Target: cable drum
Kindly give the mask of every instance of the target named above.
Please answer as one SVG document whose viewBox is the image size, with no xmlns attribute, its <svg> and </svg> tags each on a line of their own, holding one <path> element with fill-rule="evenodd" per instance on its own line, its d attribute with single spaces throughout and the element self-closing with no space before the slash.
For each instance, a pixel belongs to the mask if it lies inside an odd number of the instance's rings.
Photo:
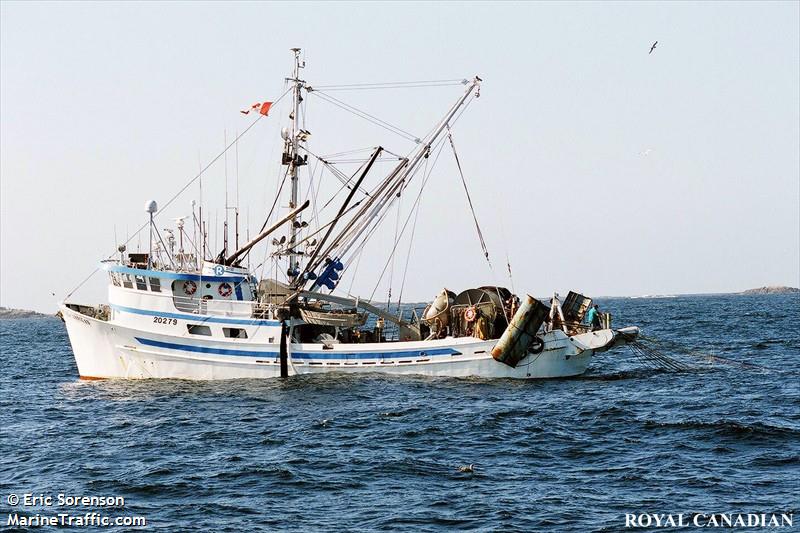
<svg viewBox="0 0 800 533">
<path fill-rule="evenodd" d="M 432 333 L 437 336 L 444 331 L 450 322 L 450 307 L 455 298 L 455 293 L 444 288 L 437 296 L 432 303 L 425 308 L 422 321 L 430 327 Z"/>
<path fill-rule="evenodd" d="M 451 326 L 454 336 L 475 336 L 476 330 L 480 330 L 479 338 L 498 338 L 507 325 L 504 310 L 502 297 L 510 293 L 507 289 L 500 287 L 483 287 L 464 290 L 458 294 L 451 306 L 450 317 Z"/>
</svg>

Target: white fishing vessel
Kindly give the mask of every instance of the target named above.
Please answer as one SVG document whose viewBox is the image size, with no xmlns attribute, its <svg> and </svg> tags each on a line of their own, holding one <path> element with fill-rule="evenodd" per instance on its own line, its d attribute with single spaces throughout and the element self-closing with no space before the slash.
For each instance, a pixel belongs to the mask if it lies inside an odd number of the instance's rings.
<svg viewBox="0 0 800 533">
<path fill-rule="evenodd" d="M 299 121 L 302 100 L 310 94 L 325 95 L 300 78 L 304 66 L 299 49 L 294 49 L 294 67 L 285 95 L 291 95 L 290 125 L 282 130 L 285 179 L 290 181 L 288 211 L 279 216 L 274 205 L 258 236 L 229 253 L 226 227 L 225 247 L 219 255 L 209 255 L 201 205 L 187 228 L 182 218 L 165 242 L 154 221 L 159 209 L 155 201 L 148 202 L 150 245 L 147 253 L 127 253 L 124 245 L 100 266 L 108 280 L 108 304 L 84 305 L 68 297 L 60 306 L 81 378 L 157 378 L 192 379 L 271 378 L 332 372 L 377 372 L 389 374 L 498 378 L 555 378 L 583 374 L 595 354 L 637 338 L 638 328 L 611 329 L 608 314 L 593 328 L 582 323 L 592 300 L 571 291 L 562 304 L 555 295 L 547 305 L 528 295 L 520 298 L 504 287 L 491 285 L 454 292 L 444 289 L 423 309 L 383 305 L 342 293 L 339 282 L 391 207 L 408 189 L 427 164 L 430 154 L 448 144 L 456 155 L 450 129 L 469 103 L 479 95 L 481 79 L 464 80 L 464 91 L 425 138 L 414 139 L 415 147 L 407 156 L 392 155 L 396 163 L 392 170 L 369 181 L 377 173 L 373 164 L 389 151 L 376 146 L 352 176 L 334 169 L 329 160 L 319 159 L 341 179 L 347 197 L 327 210 L 301 201 L 300 169 L 316 156 L 305 146 L 309 133 Z M 283 267 L 259 280 L 244 260 L 258 244 L 270 247 L 270 260 Z M 265 116 L 273 102 L 253 106 L 253 111 Z M 280 240 L 273 234 L 288 227 Z M 388 246 L 397 249 L 397 239 Z"/>
</svg>

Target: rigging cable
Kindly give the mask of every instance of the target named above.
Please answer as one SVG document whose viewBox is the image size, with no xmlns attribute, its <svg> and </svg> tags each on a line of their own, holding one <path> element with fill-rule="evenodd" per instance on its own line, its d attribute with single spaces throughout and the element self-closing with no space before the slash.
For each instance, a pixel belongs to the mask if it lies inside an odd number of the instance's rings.
<svg viewBox="0 0 800 533">
<path fill-rule="evenodd" d="M 439 149 L 431 167 L 431 171 L 424 177 L 419 191 L 412 207 L 412 211 L 420 203 L 422 194 L 443 149 L 444 145 L 444 139 L 439 140 Z M 395 242 L 389 258 L 385 264 L 382 271 L 370 296 L 370 301 L 372 300 L 385 272 L 399 242 Z M 361 253 L 368 240 L 373 236 L 377 227 L 378 227 L 388 211 L 386 211 L 365 238 L 356 253 Z M 412 214 L 410 212 L 399 235 L 402 237 L 409 222 Z M 342 275 L 345 274 L 343 270 Z"/>
<path fill-rule="evenodd" d="M 365 246 L 385 217 L 391 204 L 391 197 L 401 190 L 407 187 L 419 169 L 414 165 L 403 174 L 399 174 L 405 165 L 403 163 L 380 184 L 374 192 L 376 196 L 369 199 L 365 205 L 355 217 L 359 218 L 368 213 L 367 221 L 358 223 L 354 226 L 355 222 L 350 223 L 327 249 L 323 255 L 327 256 L 331 254 L 333 250 L 339 248 L 339 257 L 344 257 L 357 240 L 361 240 L 353 254 L 349 254 L 351 259 L 363 253 Z M 473 85 L 468 91 L 467 98 L 459 100 L 434 127 L 424 138 L 433 136 L 456 123 L 474 99 L 478 97 L 478 93 L 472 94 Z M 426 145 L 425 150 L 429 155 L 431 148 L 436 149 L 435 144 L 439 145 L 439 156 L 445 139 L 441 138 L 432 146 Z M 377 217 L 377 222 L 371 225 L 365 237 L 361 239 L 363 232 L 367 229 L 366 225 L 373 221 Z M 347 261 L 344 271 L 348 270 L 352 262 Z M 373 203 L 378 199 L 380 193 L 380 201 L 373 208 Z M 416 159 L 415 164 L 423 154 L 419 153 Z M 398 176 L 403 176 L 400 180 L 394 179 Z M 385 275 L 386 265 L 381 275 Z M 405 159 L 406 165 L 410 159 Z M 404 230 L 408 223 L 407 218 Z M 366 209 L 372 210 L 366 213 Z M 461 105 L 463 109 L 458 110 Z"/>
<path fill-rule="evenodd" d="M 387 313 L 390 308 L 393 281 L 394 267 L 394 257 L 397 246 L 395 245 L 390 255 L 391 268 L 390 269 L 389 284 L 387 300 Z M 400 219 L 401 205 L 402 202 L 401 191 L 397 193 L 398 200 L 396 204 L 396 221 L 394 235 L 394 242 L 398 244 L 398 231 Z"/>
<path fill-rule="evenodd" d="M 365 248 L 367 243 L 375 233 L 389 211 L 385 210 L 380 216 L 378 220 L 370 229 L 367 234 L 358 246 L 351 256 L 351 258 L 361 254 Z M 431 173 L 442 152 L 444 145 L 444 138 L 440 138 L 437 142 L 429 151 L 437 151 L 431 170 Z M 423 183 L 415 203 L 417 203 L 427 181 L 430 176 L 430 171 L 427 176 L 423 171 Z M 408 184 L 413 176 L 417 173 L 418 169 L 414 169 L 413 174 L 406 178 L 406 184 Z M 385 266 L 384 270 L 381 274 L 381 276 L 377 282 L 379 284 L 382 277 L 385 272 Z M 348 264 L 342 272 L 342 276 L 347 270 L 349 265 Z M 377 288 L 376 284 L 373 294 Z M 425 168 L 427 169 L 427 163 Z"/>
<path fill-rule="evenodd" d="M 414 221 L 412 225 L 412 229 L 409 241 L 408 251 L 407 251 L 405 264 L 402 277 L 400 291 L 397 305 L 399 311 L 402 302 L 402 298 L 411 254 L 412 246 L 414 241 L 415 233 L 421 202 L 418 202 L 415 207 Z M 423 170 L 423 175 L 428 174 L 428 165 L 429 159 L 426 159 L 425 166 Z"/>
<path fill-rule="evenodd" d="M 402 85 L 394 86 L 390 85 L 371 87 L 346 87 L 324 86 L 318 86 L 328 91 L 341 91 L 364 90 L 393 89 L 423 88 L 444 87 L 458 85 L 462 85 L 462 82 L 452 82 L 450 83 L 429 84 L 407 85 Z M 316 87 L 314 87 L 315 91 Z"/>
<path fill-rule="evenodd" d="M 465 102 L 461 100 L 452 106 L 441 120 L 426 134 L 425 139 L 433 136 L 456 123 L 477 95 L 477 93 L 468 98 Z M 346 237 L 348 243 L 343 245 L 345 249 L 338 254 L 343 257 L 348 252 L 350 248 L 361 235 L 366 227 L 364 226 L 377 216 L 380 216 L 376 226 L 380 224 L 385 217 L 385 207 L 392 205 L 388 197 L 384 197 L 381 201 L 371 212 L 366 222 L 360 224 L 360 227 L 350 232 Z M 416 175 L 418 168 L 413 168 L 405 171 L 400 184 L 404 189 L 410 182 L 412 178 Z M 395 184 L 394 176 L 391 175 L 386 179 L 391 180 L 386 184 L 390 186 L 389 191 L 397 191 L 397 184 Z M 448 122 L 447 117 L 451 117 L 451 114 L 457 111 L 463 103 L 463 108 Z M 425 145 L 426 152 L 430 153 L 432 147 L 429 143 Z M 346 235 L 342 234 L 335 242 L 338 244 Z M 408 158 L 419 149 L 415 148 L 409 152 Z M 383 192 L 383 185 L 381 185 L 378 191 Z M 375 232 L 373 227 L 370 233 Z M 443 138 L 437 142 L 445 140 Z M 406 163 L 410 160 L 406 158 Z M 368 239 L 370 235 L 368 234 L 366 238 Z M 331 251 L 329 250 L 326 253 L 326 255 Z M 379 213 L 383 210 L 383 214 Z"/>
<path fill-rule="evenodd" d="M 375 233 L 377 228 L 385 218 L 389 208 L 383 209 L 387 202 L 388 198 L 382 201 L 383 205 L 378 206 L 379 211 L 383 210 L 382 214 L 377 213 L 370 217 L 370 221 L 376 215 L 380 216 L 378 220 L 368 232 L 364 240 L 359 246 L 362 251 L 366 244 Z M 415 168 L 404 175 L 400 183 L 401 191 L 408 186 L 419 169 Z M 437 161 L 443 147 L 444 137 L 436 142 L 438 146 L 428 146 L 426 150 L 429 154 L 439 148 L 436 159 Z M 452 124 L 455 124 L 466 110 L 476 96 L 473 96 L 466 101 L 463 108 L 452 120 Z M 443 118 L 426 134 L 425 139 L 431 136 L 440 128 L 446 125 L 446 118 Z M 363 230 L 357 230 L 355 234 L 348 237 L 349 244 L 345 245 L 345 251 L 340 254 L 344 255 L 358 237 Z M 457 103 L 444 115 L 447 117 L 459 104 Z M 397 186 L 392 186 L 389 191 L 397 190 Z M 412 150 L 407 157 L 411 156 L 415 150 Z M 376 196 L 379 191 L 375 191 Z M 391 205 L 391 200 L 387 203 Z"/>
<path fill-rule="evenodd" d="M 468 201 L 469 205 L 475 224 L 480 243 L 486 259 L 491 267 L 491 263 L 485 241 L 479 224 L 463 172 L 456 150 L 450 128 L 448 126 L 448 137 L 450 142 L 461 179 Z"/>
<path fill-rule="evenodd" d="M 310 185 L 313 190 L 313 222 L 317 227 L 317 231 L 319 228 L 319 211 L 317 207 L 318 198 L 323 179 L 324 172 L 324 168 L 319 168 L 319 161 L 317 161 L 314 166 L 313 171 L 311 174 L 311 181 Z M 316 181 L 316 187 L 314 187 L 314 176 L 317 176 Z M 319 174 L 317 174 L 317 170 L 319 170 Z"/>
<path fill-rule="evenodd" d="M 315 86 L 315 88 L 322 88 L 328 90 L 370 89 L 397 88 L 408 88 L 432 86 L 465 85 L 470 82 L 462 77 L 457 79 L 429 80 L 416 81 L 394 82 L 370 83 L 340 84 L 332 84 Z"/>
<path fill-rule="evenodd" d="M 154 214 L 154 218 L 164 211 L 170 205 L 197 180 L 201 177 L 203 173 L 207 170 L 217 161 L 243 136 L 257 123 L 265 116 L 260 114 L 246 129 L 229 144 L 215 157 L 194 177 L 167 201 L 159 211 L 160 212 Z M 100 270 L 99 265 L 64 297 L 65 300 L 73 295 L 79 289 L 96 273 Z M 142 230 L 150 224 L 149 220 L 138 228 L 133 236 L 129 237 L 124 244 L 126 245 L 139 235 Z M 116 250 L 108 256 L 109 260 L 117 252 Z"/>
<path fill-rule="evenodd" d="M 422 142 L 419 137 L 379 118 L 346 103 L 332 96 L 312 88 L 312 90 L 306 90 L 310 94 L 318 96 L 329 103 L 358 116 L 363 119 L 373 123 L 399 136 L 416 143 Z"/>
<path fill-rule="evenodd" d="M 228 150 L 256 124 L 266 115 L 260 115 L 229 144 L 225 147 L 223 151 L 216 156 L 194 177 L 167 201 L 158 213 L 154 213 L 154 219 L 170 205 L 191 185 L 201 177 L 203 173 L 207 170 L 218 160 L 225 155 Z M 101 269 L 98 266 L 65 296 L 64 300 L 70 297 L 79 289 L 96 273 Z M 124 244 L 126 245 L 139 235 L 142 230 L 150 224 L 150 220 L 139 227 L 134 235 L 128 238 Z M 273 106 L 277 104 L 291 89 L 287 89 L 273 102 Z M 110 259 L 118 251 L 114 250 L 108 257 Z"/>
<path fill-rule="evenodd" d="M 308 147 L 299 147 L 323 164 L 327 168 L 328 168 L 335 177 L 344 185 L 350 188 L 349 184 L 358 173 L 363 164 L 354 172 L 352 176 L 349 176 L 337 168 L 329 161 L 328 156 L 319 156 L 308 150 Z M 369 192 L 360 186 L 359 189 L 365 195 L 369 196 Z M 374 151 L 375 146 L 370 149 Z M 369 160 L 366 158 L 364 163 Z"/>
</svg>

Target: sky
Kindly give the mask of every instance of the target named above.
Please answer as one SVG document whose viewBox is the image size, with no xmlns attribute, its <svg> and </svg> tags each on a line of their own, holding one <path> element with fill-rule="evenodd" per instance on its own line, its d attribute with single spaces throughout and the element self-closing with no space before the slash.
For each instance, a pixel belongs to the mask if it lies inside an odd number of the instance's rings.
<svg viewBox="0 0 800 533">
<path fill-rule="evenodd" d="M 491 267 L 484 260 L 451 150 L 444 150 L 423 193 L 413 241 L 408 230 L 394 257 L 389 256 L 398 214 L 392 210 L 346 282 L 349 291 L 384 301 L 390 287 L 406 301 L 430 301 L 442 287 L 457 291 L 486 284 L 510 285 L 518 294 L 544 295 L 573 289 L 593 296 L 731 292 L 766 285 L 800 285 L 800 2 L 486 3 L 476 2 L 274 3 L 46 3 L 0 2 L 0 305 L 53 312 L 60 301 L 145 220 L 144 203 L 152 198 L 163 204 L 253 121 L 238 110 L 280 96 L 292 65 L 291 46 L 304 49 L 304 80 L 316 85 L 483 78 L 481 93 L 453 128 L 453 139 L 489 250 Z M 230 205 L 239 205 L 243 238 L 263 224 L 280 178 L 280 128 L 287 123 L 288 108 L 282 103 L 243 137 L 232 152 L 203 174 L 203 205 L 218 249 L 226 186 Z M 427 131 L 463 92 L 462 85 L 416 89 L 336 92 L 336 97 L 415 134 Z M 306 114 L 312 152 L 325 154 L 380 145 L 404 154 L 415 147 L 407 141 L 309 95 Z M 189 214 L 200 190 L 194 185 L 159 216 L 159 228 L 170 227 L 173 218 Z M 105 302 L 106 278 L 95 274 L 71 299 L 80 302 Z M 336 190 L 337 181 L 320 171 L 313 182 L 322 198 Z M 254 266 L 268 256 L 269 242 L 253 252 Z M 404 219 L 414 202 L 403 197 L 399 218 Z M 301 177 L 302 191 L 311 185 L 310 168 Z M 146 246 L 146 236 L 133 240 L 128 249 Z M 378 282 L 387 259 L 392 266 Z"/>
</svg>

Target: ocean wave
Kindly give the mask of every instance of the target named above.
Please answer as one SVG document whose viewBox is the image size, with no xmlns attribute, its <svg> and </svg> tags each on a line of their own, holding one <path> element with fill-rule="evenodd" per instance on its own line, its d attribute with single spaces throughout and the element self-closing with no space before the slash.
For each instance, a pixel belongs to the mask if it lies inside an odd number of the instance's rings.
<svg viewBox="0 0 800 533">
<path fill-rule="evenodd" d="M 747 423 L 730 420 L 708 421 L 691 421 L 669 422 L 646 420 L 642 425 L 647 429 L 703 430 L 726 436 L 733 436 L 738 438 L 749 437 L 778 437 L 790 439 L 800 438 L 800 429 L 778 426 L 760 422 Z"/>
</svg>

